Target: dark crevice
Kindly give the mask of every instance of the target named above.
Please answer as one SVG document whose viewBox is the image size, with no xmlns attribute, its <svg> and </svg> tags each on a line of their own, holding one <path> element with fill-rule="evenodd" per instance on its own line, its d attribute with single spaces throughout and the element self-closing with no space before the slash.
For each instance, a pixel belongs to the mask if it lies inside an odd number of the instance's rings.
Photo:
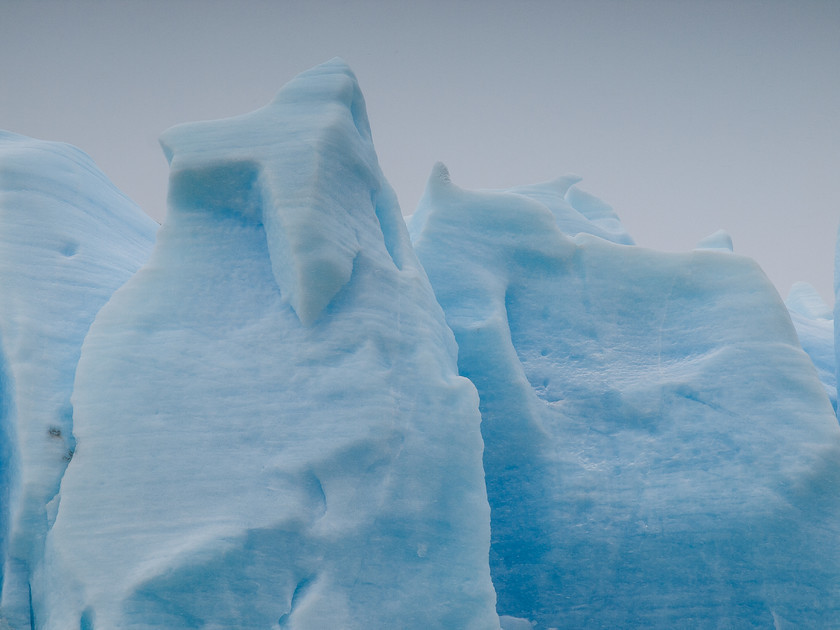
<svg viewBox="0 0 840 630">
<path fill-rule="evenodd" d="M 80 630 L 94 630 L 94 625 L 93 621 L 94 615 L 92 609 L 88 606 L 83 612 L 80 619 Z"/>
</svg>

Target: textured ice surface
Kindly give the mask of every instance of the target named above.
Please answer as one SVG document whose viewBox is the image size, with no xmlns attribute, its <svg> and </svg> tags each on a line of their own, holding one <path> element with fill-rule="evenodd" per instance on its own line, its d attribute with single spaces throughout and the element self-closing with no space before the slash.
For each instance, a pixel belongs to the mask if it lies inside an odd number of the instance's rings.
<svg viewBox="0 0 840 630">
<path fill-rule="evenodd" d="M 808 356 L 802 351 L 782 301 L 756 264 L 727 250 L 666 254 L 606 241 L 599 226 L 572 220 L 544 201 L 542 185 L 503 192 L 467 192 L 452 184 L 444 168 L 437 166 L 411 226 L 415 246 L 459 344 L 459 371 L 474 382 L 480 394 L 487 492 L 491 507 L 491 570 L 504 623 L 535 623 L 537 628 L 608 628 L 833 627 L 840 616 L 840 505 L 840 428 Z M 717 249 L 724 239 L 708 242 Z"/>
<path fill-rule="evenodd" d="M 266 108 L 239 118 L 181 126 L 166 132 L 162 141 L 172 166 L 168 216 L 150 260 L 100 312 L 85 342 L 76 377 L 74 400 L 76 453 L 62 481 L 60 509 L 48 541 L 48 561 L 33 592 L 39 628 L 498 628 L 488 563 L 489 512 L 483 480 L 477 395 L 469 381 L 457 375 L 455 341 L 413 252 L 394 195 L 379 170 L 357 81 L 342 62 L 335 60 L 296 77 Z"/>
<path fill-rule="evenodd" d="M 793 285 L 786 300 L 786 304 L 803 349 L 811 358 L 817 370 L 820 379 L 836 411 L 837 405 L 837 383 L 835 365 L 833 311 L 824 302 L 817 291 L 810 284 L 799 282 Z"/>
<path fill-rule="evenodd" d="M 84 337 L 96 313 L 114 291 L 134 273 L 151 251 L 156 224 L 113 187 L 87 156 L 70 145 L 40 141 L 0 131 L 0 371 L 0 548 L 3 560 L 0 618 L 16 628 L 30 628 L 30 578 L 43 552 L 44 537 L 57 505 L 56 496 L 61 476 L 73 454 L 71 391 L 75 367 Z"/>
</svg>

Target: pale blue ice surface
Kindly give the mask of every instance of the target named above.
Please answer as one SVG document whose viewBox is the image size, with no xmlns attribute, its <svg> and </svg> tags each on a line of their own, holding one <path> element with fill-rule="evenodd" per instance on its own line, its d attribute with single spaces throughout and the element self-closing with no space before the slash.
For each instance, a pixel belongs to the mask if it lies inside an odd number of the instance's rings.
<svg viewBox="0 0 840 630">
<path fill-rule="evenodd" d="M 718 234 L 687 254 L 665 254 L 605 240 L 599 226 L 570 220 L 569 204 L 547 204 L 542 189 L 561 199 L 556 183 L 507 191 L 468 192 L 452 184 L 444 167 L 437 165 L 411 226 L 414 244 L 459 345 L 459 370 L 476 384 L 481 401 L 486 481 L 491 510 L 491 568 L 500 612 L 510 627 L 532 621 L 537 628 L 715 628 L 834 627 L 840 615 L 840 429 L 813 365 L 801 348 L 781 298 L 754 262 L 733 254 L 726 234 Z"/>
</svg>

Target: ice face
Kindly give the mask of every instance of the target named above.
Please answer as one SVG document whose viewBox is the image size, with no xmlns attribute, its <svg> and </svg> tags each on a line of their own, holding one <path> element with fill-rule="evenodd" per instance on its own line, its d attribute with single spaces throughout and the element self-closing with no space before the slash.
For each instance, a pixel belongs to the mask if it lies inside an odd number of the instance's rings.
<svg viewBox="0 0 840 630">
<path fill-rule="evenodd" d="M 245 116 L 214 123 L 195 123 L 175 127 L 160 139 L 171 166 L 169 200 L 175 208 L 237 212 L 262 224 L 266 234 L 271 267 L 280 290 L 304 324 L 311 324 L 350 278 L 361 245 L 356 232 L 360 220 L 347 212 L 346 207 L 372 207 L 380 221 L 380 228 L 388 232 L 384 238 L 393 248 L 394 263 L 400 266 L 404 247 L 390 211 L 395 203 L 393 192 L 381 186 L 376 154 L 370 149 L 371 137 L 363 98 L 351 70 L 338 58 L 311 70 L 289 83 L 269 106 Z"/>
<path fill-rule="evenodd" d="M 752 261 L 728 252 L 700 250 L 684 254 L 666 254 L 606 241 L 597 228 L 578 221 L 572 230 L 541 197 L 521 191 L 469 192 L 458 188 L 438 165 L 411 226 L 415 247 L 459 345 L 459 370 L 476 384 L 480 397 L 487 491 L 491 507 L 491 567 L 500 613 L 508 626 L 533 622 L 537 628 L 574 627 L 770 627 L 788 622 L 816 628 L 835 623 L 840 613 L 838 548 L 840 471 L 840 427 L 808 357 L 801 349 L 785 307 L 765 276 Z"/>
<path fill-rule="evenodd" d="M 498 628 L 488 562 L 489 512 L 483 478 L 477 396 L 471 383 L 457 374 L 455 341 L 413 252 L 394 195 L 378 168 L 360 92 L 350 69 L 336 59 L 297 77 L 264 109 L 240 118 L 175 127 L 162 140 L 172 167 L 168 214 L 151 259 L 100 312 L 88 335 L 77 370 L 74 395 L 76 453 L 62 481 L 60 509 L 48 541 L 48 560 L 33 591 L 37 616 L 44 627 L 161 628 Z"/>
<path fill-rule="evenodd" d="M 802 347 L 812 360 L 817 370 L 819 378 L 836 412 L 837 406 L 837 393 L 834 345 L 834 324 L 832 310 L 824 302 L 817 291 L 810 284 L 799 282 L 793 285 L 785 301 Z"/>
<path fill-rule="evenodd" d="M 3 559 L 1 617 L 14 628 L 30 627 L 30 581 L 43 553 L 44 536 L 55 515 L 60 478 L 74 453 L 71 395 L 75 367 L 85 335 L 97 312 L 115 290 L 135 272 L 150 253 L 157 225 L 113 186 L 84 153 L 68 145 L 40 141 L 0 131 L 0 343 L 0 408 L 0 547 Z"/>
</svg>

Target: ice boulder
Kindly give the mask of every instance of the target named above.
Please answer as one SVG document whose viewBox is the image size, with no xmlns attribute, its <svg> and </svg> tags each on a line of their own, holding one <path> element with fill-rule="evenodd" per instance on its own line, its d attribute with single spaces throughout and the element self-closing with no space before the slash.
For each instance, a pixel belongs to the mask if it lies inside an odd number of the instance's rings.
<svg viewBox="0 0 840 630">
<path fill-rule="evenodd" d="M 476 384 L 480 398 L 487 492 L 491 507 L 491 571 L 505 628 L 712 628 L 835 627 L 840 616 L 840 434 L 830 402 L 774 288 L 753 261 L 731 253 L 718 236 L 705 248 L 682 254 L 661 253 L 607 240 L 601 225 L 559 217 L 549 201 L 557 198 L 555 184 L 493 192 L 471 192 L 456 187 L 440 164 L 435 169 L 411 226 L 415 248 L 459 344 L 459 370 Z"/>
<path fill-rule="evenodd" d="M 54 516 L 60 480 L 74 452 L 71 395 L 75 369 L 85 334 L 102 304 L 137 270 L 150 254 L 157 225 L 116 189 L 86 155 L 69 145 L 36 140 L 0 131 L 0 557 L 2 561 L 0 611 L 0 628 L 4 622 L 15 628 L 30 628 L 30 581 L 42 556 L 45 536 Z"/>
<path fill-rule="evenodd" d="M 814 287 L 804 282 L 797 282 L 792 286 L 787 298 L 786 304 L 802 347 L 812 360 L 825 390 L 836 412 L 837 404 L 837 384 L 835 366 L 834 335 L 834 321 L 832 309 L 828 307 Z"/>
<path fill-rule="evenodd" d="M 32 591 L 37 628 L 310 628 L 499 628 L 488 562 L 489 511 L 484 484 L 477 393 L 470 382 L 457 374 L 455 341 L 410 244 L 395 196 L 379 169 L 357 80 L 342 61 L 334 60 L 297 76 L 267 107 L 242 117 L 176 127 L 161 139 L 171 163 L 169 210 L 151 259 L 99 313 L 85 341 L 76 376 L 73 402 L 76 451 L 62 481 L 57 518 L 47 541 L 48 559 Z"/>
</svg>

